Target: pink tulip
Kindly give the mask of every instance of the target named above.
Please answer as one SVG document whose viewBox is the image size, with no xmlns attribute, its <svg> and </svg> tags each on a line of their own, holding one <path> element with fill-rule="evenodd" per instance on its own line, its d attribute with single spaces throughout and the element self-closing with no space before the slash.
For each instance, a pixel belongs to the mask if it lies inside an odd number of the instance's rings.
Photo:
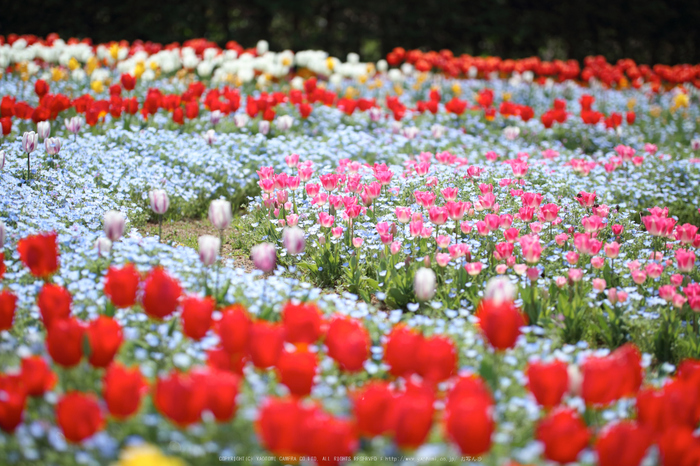
<svg viewBox="0 0 700 466">
<path fill-rule="evenodd" d="M 460 223 L 460 229 L 464 234 L 468 234 L 471 232 L 472 228 L 472 224 L 466 221 L 464 221 Z"/>
<path fill-rule="evenodd" d="M 534 235 L 525 235 L 520 238 L 519 242 L 521 246 L 523 256 L 528 263 L 535 263 L 539 262 L 541 255 L 543 250 L 538 237 Z"/>
<path fill-rule="evenodd" d="M 441 194 L 442 194 L 446 201 L 453 201 L 457 198 L 458 194 L 458 188 L 454 187 L 449 187 L 441 190 Z"/>
<path fill-rule="evenodd" d="M 402 245 L 402 243 L 397 241 L 393 241 L 395 242 L 392 242 L 390 247 L 390 251 L 392 255 L 396 255 L 397 253 L 401 251 Z"/>
<path fill-rule="evenodd" d="M 275 246 L 270 243 L 262 243 L 255 246 L 251 249 L 251 257 L 255 267 L 260 270 L 267 273 L 271 271 L 275 268 L 276 260 L 276 253 Z"/>
<path fill-rule="evenodd" d="M 695 253 L 692 251 L 687 251 L 682 249 L 678 249 L 675 254 L 677 265 L 678 270 L 682 273 L 690 273 L 693 269 L 695 265 L 696 257 Z"/>
<path fill-rule="evenodd" d="M 562 246 L 564 245 L 569 238 L 569 236 L 565 233 L 560 233 L 562 234 L 557 234 L 555 237 L 555 241 L 557 245 Z"/>
<path fill-rule="evenodd" d="M 436 255 L 436 260 L 437 264 L 441 267 L 446 267 L 450 261 L 451 260 L 451 256 L 449 254 L 445 253 L 439 253 L 437 254 Z"/>
<path fill-rule="evenodd" d="M 612 243 L 607 243 L 604 248 L 605 253 L 607 257 L 613 259 L 617 258 L 619 254 L 620 246 L 617 242 L 610 242 Z"/>
<path fill-rule="evenodd" d="M 319 215 L 318 220 L 320 225 L 325 228 L 329 228 L 333 225 L 335 217 L 325 212 L 320 212 Z"/>
<path fill-rule="evenodd" d="M 660 277 L 663 272 L 663 267 L 661 264 L 655 263 L 650 263 L 645 266 L 645 271 L 650 278 L 655 279 L 659 277 Z"/>
<path fill-rule="evenodd" d="M 596 257 L 592 257 L 590 262 L 593 268 L 597 269 L 601 269 L 604 267 L 605 263 L 605 258 L 598 256 L 594 256 Z"/>
<path fill-rule="evenodd" d="M 432 223 L 436 225 L 442 225 L 446 223 L 448 218 L 448 211 L 443 207 L 438 207 L 434 206 L 429 209 L 428 215 L 429 213 L 429 218 Z"/>
<path fill-rule="evenodd" d="M 676 288 L 672 285 L 664 285 L 659 287 L 658 292 L 659 292 L 659 296 L 667 302 L 669 303 L 672 302 L 673 298 L 676 294 Z"/>
<path fill-rule="evenodd" d="M 352 241 L 353 245 L 355 248 L 359 248 L 362 246 L 363 242 L 363 238 L 358 237 L 354 237 Z"/>
<path fill-rule="evenodd" d="M 639 285 L 643 284 L 646 280 L 647 279 L 647 275 L 644 271 L 640 270 L 635 270 L 633 271 L 632 272 L 632 278 L 635 283 Z"/>
<path fill-rule="evenodd" d="M 411 215 L 411 209 L 408 207 L 396 207 L 395 212 L 395 214 L 398 220 L 398 222 L 404 224 L 409 222 Z"/>
<path fill-rule="evenodd" d="M 470 276 L 474 276 L 478 275 L 481 271 L 484 265 L 480 262 L 470 262 L 466 264 L 465 265 L 465 269 Z"/>
<path fill-rule="evenodd" d="M 600 278 L 595 278 L 592 280 L 593 288 L 599 292 L 601 292 L 605 290 L 606 286 L 606 282 L 604 279 Z"/>
<path fill-rule="evenodd" d="M 573 282 L 580 282 L 583 277 L 583 270 L 574 268 L 575 269 L 569 269 L 568 273 L 569 279 Z"/>
<path fill-rule="evenodd" d="M 566 255 L 566 259 L 569 264 L 573 265 L 577 264 L 580 258 L 579 254 L 574 251 L 568 251 Z"/>
<path fill-rule="evenodd" d="M 317 195 L 318 194 L 320 190 L 320 186 L 318 184 L 314 183 L 309 183 L 305 185 L 305 190 L 307 194 L 307 195 L 312 197 Z"/>
<path fill-rule="evenodd" d="M 285 156 L 285 161 L 288 167 L 292 168 L 296 168 L 299 162 L 299 155 L 297 154 L 291 154 L 287 156 Z"/>
<path fill-rule="evenodd" d="M 559 208 L 556 204 L 550 203 L 546 204 L 540 208 L 540 219 L 545 222 L 550 223 L 557 219 L 559 210 Z"/>
</svg>

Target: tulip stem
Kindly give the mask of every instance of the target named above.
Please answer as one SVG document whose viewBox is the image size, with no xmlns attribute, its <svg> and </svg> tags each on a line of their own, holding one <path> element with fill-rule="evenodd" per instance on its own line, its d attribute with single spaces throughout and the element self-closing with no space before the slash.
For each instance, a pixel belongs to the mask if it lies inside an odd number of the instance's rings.
<svg viewBox="0 0 700 466">
<path fill-rule="evenodd" d="M 30 155 L 28 152 L 27 157 L 27 181 L 29 182 L 31 178 L 30 163 Z"/>
<path fill-rule="evenodd" d="M 159 242 L 162 243 L 162 220 L 163 214 L 159 215 Z"/>
</svg>

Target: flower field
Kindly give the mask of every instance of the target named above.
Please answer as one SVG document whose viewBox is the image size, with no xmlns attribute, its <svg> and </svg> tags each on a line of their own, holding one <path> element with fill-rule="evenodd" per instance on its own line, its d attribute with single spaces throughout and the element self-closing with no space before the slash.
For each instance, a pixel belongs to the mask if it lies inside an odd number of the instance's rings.
<svg viewBox="0 0 700 466">
<path fill-rule="evenodd" d="M 321 51 L 271 52 L 264 40 L 250 50 L 230 41 L 224 50 L 204 39 L 169 45 L 126 41 L 94 45 L 89 40 L 0 36 L 0 186 L 0 454 L 3 464 L 30 465 L 336 464 L 631 465 L 700 465 L 700 268 L 700 65 L 639 65 L 628 59 L 611 64 L 600 57 L 566 61 L 518 60 L 396 49 L 378 63 L 364 63 L 353 53 L 344 62 Z M 195 239 L 162 234 L 187 224 L 210 232 Z"/>
</svg>

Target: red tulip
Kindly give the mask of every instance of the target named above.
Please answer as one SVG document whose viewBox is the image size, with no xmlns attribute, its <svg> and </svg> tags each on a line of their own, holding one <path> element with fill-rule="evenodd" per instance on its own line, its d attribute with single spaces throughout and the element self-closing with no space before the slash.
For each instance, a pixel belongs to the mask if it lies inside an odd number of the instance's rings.
<svg viewBox="0 0 700 466">
<path fill-rule="evenodd" d="M 696 412 L 698 401 L 698 394 L 697 389 L 686 381 L 681 379 L 675 379 L 665 385 L 660 389 L 656 390 L 651 388 L 642 389 L 637 395 L 637 414 L 638 423 L 659 434 L 677 426 L 697 427 Z"/>
<path fill-rule="evenodd" d="M 234 416 L 236 409 L 236 398 L 239 392 L 240 378 L 238 375 L 228 372 L 214 370 L 205 375 L 205 381 L 207 392 L 207 409 L 213 413 L 218 422 L 228 422 Z"/>
<path fill-rule="evenodd" d="M 49 85 L 42 79 L 40 79 L 35 82 L 35 87 L 34 85 L 35 92 L 40 99 L 44 96 L 49 92 Z"/>
<path fill-rule="evenodd" d="M 154 403 L 158 411 L 180 427 L 185 427 L 200 421 L 202 412 L 207 405 L 208 397 L 206 384 L 202 383 L 201 376 L 171 372 L 167 377 L 158 379 L 155 388 Z"/>
<path fill-rule="evenodd" d="M 598 454 L 599 466 L 638 466 L 641 462 L 652 443 L 652 436 L 649 430 L 632 422 L 625 421 L 606 426 L 600 434 L 594 448 Z"/>
<path fill-rule="evenodd" d="M 78 443 L 90 437 L 103 428 L 104 424 L 104 419 L 96 397 L 91 394 L 86 394 L 74 391 L 66 394 L 60 399 L 56 406 L 56 421 L 68 441 Z"/>
<path fill-rule="evenodd" d="M 34 276 L 42 278 L 47 277 L 58 270 L 58 254 L 57 237 L 56 233 L 47 233 L 28 236 L 19 240 L 17 247 L 21 260 Z"/>
<path fill-rule="evenodd" d="M 544 455 L 546 459 L 562 464 L 575 462 L 580 452 L 588 445 L 591 435 L 586 425 L 575 410 L 567 408 L 557 408 L 549 413 L 538 423 L 536 431 L 536 438 L 544 444 Z"/>
<path fill-rule="evenodd" d="M 178 281 L 171 277 L 160 267 L 156 267 L 150 272 L 145 281 L 142 303 L 146 314 L 153 318 L 162 320 L 175 312 L 182 291 Z"/>
<path fill-rule="evenodd" d="M 387 428 L 392 434 L 397 447 L 408 449 L 416 449 L 424 443 L 433 424 L 434 408 L 435 397 L 431 389 L 427 387 L 409 384 L 405 392 L 398 395 L 390 402 L 387 418 Z"/>
<path fill-rule="evenodd" d="M 300 343 L 313 344 L 320 338 L 322 331 L 322 318 L 319 310 L 315 303 L 304 303 L 296 304 L 289 302 L 282 308 L 282 321 L 286 331 L 286 340 L 292 343 Z"/>
<path fill-rule="evenodd" d="M 281 383 L 288 387 L 292 395 L 302 397 L 310 394 L 313 384 L 313 380 L 316 373 L 318 363 L 316 354 L 303 350 L 298 350 L 293 352 L 283 351 L 276 365 L 279 378 Z"/>
<path fill-rule="evenodd" d="M 479 325 L 482 331 L 489 342 L 496 350 L 503 350 L 514 347 L 517 339 L 520 334 L 520 328 L 526 324 L 524 319 L 518 308 L 511 301 L 503 301 L 499 302 L 484 299 L 479 305 L 476 315 L 479 319 Z"/>
<path fill-rule="evenodd" d="M 11 133 L 12 129 L 12 118 L 10 117 L 2 117 L 4 118 L 0 118 L 0 125 L 2 129 L 2 133 L 4 137 Z"/>
<path fill-rule="evenodd" d="M 103 397 L 107 406 L 109 413 L 117 419 L 122 420 L 129 418 L 137 412 L 140 406 L 141 400 L 148 390 L 148 386 L 138 367 L 127 368 L 118 363 L 113 363 L 108 367 L 103 380 Z"/>
<path fill-rule="evenodd" d="M 50 328 L 52 322 L 69 317 L 72 297 L 68 290 L 56 284 L 45 283 L 37 296 L 37 303 L 40 310 L 45 327 Z"/>
<path fill-rule="evenodd" d="M 620 398 L 622 382 L 621 377 L 621 368 L 618 359 L 611 355 L 606 357 L 590 357 L 582 364 L 582 372 L 583 378 L 581 396 L 588 405 L 602 406 L 607 405 Z"/>
<path fill-rule="evenodd" d="M 425 338 L 419 346 L 416 355 L 416 360 L 417 372 L 424 379 L 437 383 L 445 380 L 453 375 L 457 372 L 457 351 L 453 342 L 450 338 L 443 336 L 436 335 L 429 338 Z"/>
<path fill-rule="evenodd" d="M 564 394 L 567 392 L 569 383 L 568 376 L 567 364 L 561 361 L 555 360 L 550 363 L 536 362 L 529 363 L 527 370 L 528 384 L 530 390 L 539 404 L 545 408 L 550 409 L 559 404 Z"/>
<path fill-rule="evenodd" d="M 219 334 L 223 348 L 230 354 L 237 354 L 244 353 L 247 347 L 251 325 L 251 321 L 244 307 L 240 305 L 234 305 L 226 308 L 222 311 L 222 316 L 217 325 L 217 333 Z"/>
<path fill-rule="evenodd" d="M 136 269 L 132 264 L 127 264 L 120 268 L 110 267 L 106 275 L 106 279 L 104 285 L 104 292 L 110 299 L 116 308 L 126 308 L 134 305 L 136 301 L 136 296 L 139 284 L 140 278 L 139 274 Z"/>
<path fill-rule="evenodd" d="M 389 405 L 393 397 L 388 384 L 382 381 L 373 381 L 363 387 L 352 395 L 353 407 L 354 414 L 358 430 L 360 434 L 368 437 L 372 437 L 383 434 L 387 427 L 386 417 L 389 409 Z"/>
<path fill-rule="evenodd" d="M 352 372 L 360 371 L 363 367 L 363 363 L 368 357 L 370 343 L 370 338 L 366 329 L 356 320 L 344 317 L 336 317 L 331 322 L 327 333 L 326 342 L 328 349 L 328 355 L 332 358 L 340 365 L 341 369 Z"/>
<path fill-rule="evenodd" d="M 12 328 L 14 316 L 16 308 L 17 297 L 11 292 L 7 290 L 3 290 L 0 294 L 0 331 L 5 330 L 9 330 Z"/>
<path fill-rule="evenodd" d="M 207 366 L 212 368 L 230 372 L 240 375 L 242 375 L 246 359 L 244 353 L 237 353 L 231 354 L 221 347 L 219 347 L 207 351 Z"/>
<path fill-rule="evenodd" d="M 21 360 L 21 374 L 22 382 L 29 396 L 39 397 L 43 396 L 46 391 L 53 389 L 58 379 L 55 373 L 53 373 L 45 360 L 39 356 L 30 356 Z"/>
<path fill-rule="evenodd" d="M 136 78 L 129 74 L 122 74 L 120 78 L 122 86 L 123 86 L 125 90 L 130 91 L 131 91 L 135 88 L 136 82 Z"/>
<path fill-rule="evenodd" d="M 453 442 L 457 444 L 462 454 L 473 456 L 485 454 L 491 449 L 491 438 L 495 425 L 493 417 L 493 402 L 490 394 L 480 379 L 474 377 L 463 379 L 454 387 L 449 396 L 445 411 L 445 429 L 448 436 Z"/>
<path fill-rule="evenodd" d="M 694 436 L 694 432 L 692 428 L 688 427 L 674 427 L 663 432 L 658 440 L 658 444 L 661 461 L 661 466 L 676 466 L 685 465 L 690 466 L 700 464 L 700 439 Z"/>
<path fill-rule="evenodd" d="M 196 296 L 188 296 L 182 302 L 182 317 L 183 333 L 190 338 L 194 340 L 199 340 L 205 336 L 207 332 L 211 327 L 212 321 L 212 315 L 215 305 L 214 299 L 210 297 L 200 298 Z"/>
<path fill-rule="evenodd" d="M 396 377 L 402 376 L 406 377 L 416 371 L 416 355 L 423 339 L 421 334 L 403 324 L 399 324 L 392 329 L 384 348 L 384 360 L 390 367 L 389 372 Z"/>
<path fill-rule="evenodd" d="M 641 355 L 637 347 L 630 343 L 628 343 L 615 350 L 611 356 L 617 358 L 621 367 L 621 371 L 618 375 L 621 381 L 620 392 L 620 397 L 627 397 L 634 396 L 638 391 L 641 385 L 643 378 L 643 369 L 641 365 Z"/>
<path fill-rule="evenodd" d="M 6 432 L 13 433 L 22 420 L 23 413 L 26 403 L 26 391 L 20 376 L 0 374 L 0 391 L 3 395 L 0 399 L 0 428 Z"/>
<path fill-rule="evenodd" d="M 83 342 L 85 330 L 82 324 L 74 318 L 70 317 L 55 321 L 48 330 L 46 339 L 47 347 L 47 351 L 55 363 L 65 367 L 73 367 L 79 363 L 83 355 Z"/>
<path fill-rule="evenodd" d="M 183 125 L 184 123 L 184 112 L 182 108 L 183 107 L 177 107 L 173 112 L 173 117 L 172 115 L 173 122 L 179 125 Z"/>
<path fill-rule="evenodd" d="M 261 406 L 255 427 L 264 448 L 278 455 L 283 455 L 298 452 L 300 442 L 298 433 L 304 414 L 303 409 L 295 399 L 277 398 L 268 398 Z"/>
<path fill-rule="evenodd" d="M 95 367 L 106 367 L 111 363 L 119 349 L 123 340 L 122 328 L 118 322 L 110 317 L 104 316 L 100 316 L 90 322 L 86 331 L 90 350 L 89 357 L 89 363 Z"/>
<path fill-rule="evenodd" d="M 249 334 L 248 347 L 248 354 L 251 360 L 256 367 L 262 369 L 268 368 L 276 364 L 282 352 L 284 344 L 284 329 L 281 325 L 259 320 L 252 324 Z"/>
<path fill-rule="evenodd" d="M 319 410 L 308 411 L 302 423 L 299 436 L 300 440 L 300 453 L 316 458 L 317 465 L 337 465 L 345 462 L 342 457 L 351 457 L 358 448 L 359 444 L 353 424 L 346 420 L 338 419 Z"/>
</svg>

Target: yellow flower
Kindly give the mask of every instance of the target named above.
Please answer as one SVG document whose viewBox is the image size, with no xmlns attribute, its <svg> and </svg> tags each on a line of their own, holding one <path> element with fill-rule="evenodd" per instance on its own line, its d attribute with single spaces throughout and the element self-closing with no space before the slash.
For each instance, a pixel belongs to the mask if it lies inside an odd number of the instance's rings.
<svg viewBox="0 0 700 466">
<path fill-rule="evenodd" d="M 80 67 L 80 63 L 78 61 L 75 57 L 71 57 L 69 61 L 68 66 L 71 71 L 73 71 Z"/>
<path fill-rule="evenodd" d="M 505 101 L 510 101 L 511 97 L 512 99 L 512 94 L 509 92 L 503 92 L 502 95 L 502 100 Z"/>
<path fill-rule="evenodd" d="M 345 97 L 349 99 L 353 99 L 355 95 L 359 93 L 360 92 L 357 92 L 355 88 L 351 86 L 348 86 L 345 93 Z"/>
<path fill-rule="evenodd" d="M 61 68 L 57 67 L 53 67 L 51 70 L 52 80 L 55 81 L 59 81 L 65 78 L 66 74 Z"/>
<path fill-rule="evenodd" d="M 117 60 L 119 53 L 119 46 L 117 43 L 113 43 L 110 47 L 109 53 L 112 58 L 112 59 Z"/>
<path fill-rule="evenodd" d="M 652 117 L 657 118 L 661 115 L 662 110 L 660 106 L 656 105 L 651 106 L 651 107 L 649 112 Z"/>
<path fill-rule="evenodd" d="M 99 80 L 96 80 L 91 82 L 91 89 L 96 92 L 98 93 L 102 93 L 104 91 L 104 87 L 103 82 Z"/>
<path fill-rule="evenodd" d="M 360 84 L 364 84 L 368 79 L 368 75 L 364 74 L 358 77 L 358 81 Z"/>
<path fill-rule="evenodd" d="M 326 59 L 326 64 L 329 70 L 333 71 L 334 67 L 334 62 L 331 56 Z"/>
<path fill-rule="evenodd" d="M 683 107 L 688 107 L 689 103 L 689 99 L 687 94 L 683 93 L 677 93 L 675 97 L 674 98 L 674 107 L 678 108 Z"/>
<path fill-rule="evenodd" d="M 629 111 L 633 111 L 633 110 L 636 105 L 636 99 L 634 98 L 630 98 L 627 103 L 627 107 Z"/>
<path fill-rule="evenodd" d="M 141 61 L 136 64 L 134 71 L 134 75 L 137 79 L 141 77 L 141 76 L 145 71 L 145 66 L 144 62 Z"/>
<path fill-rule="evenodd" d="M 461 86 L 458 84 L 460 83 L 455 82 L 452 86 L 451 88 L 453 93 L 457 96 L 461 95 Z"/>
<path fill-rule="evenodd" d="M 88 60 L 86 68 L 86 74 L 91 75 L 94 70 L 98 68 L 99 64 L 99 62 L 97 58 L 96 57 L 92 57 Z"/>
<path fill-rule="evenodd" d="M 424 72 L 422 73 L 420 73 L 417 78 L 417 83 L 420 84 L 421 84 L 427 80 L 428 76 L 428 74 Z"/>
<path fill-rule="evenodd" d="M 395 84 L 394 86 L 394 90 L 396 94 L 400 96 L 401 95 L 403 94 L 403 89 L 399 84 Z"/>
<path fill-rule="evenodd" d="M 142 445 L 135 447 L 130 447 L 122 451 L 119 461 L 115 466 L 185 466 L 185 463 L 181 459 L 167 456 L 163 454 L 160 450 L 153 446 L 149 445 Z"/>
</svg>

